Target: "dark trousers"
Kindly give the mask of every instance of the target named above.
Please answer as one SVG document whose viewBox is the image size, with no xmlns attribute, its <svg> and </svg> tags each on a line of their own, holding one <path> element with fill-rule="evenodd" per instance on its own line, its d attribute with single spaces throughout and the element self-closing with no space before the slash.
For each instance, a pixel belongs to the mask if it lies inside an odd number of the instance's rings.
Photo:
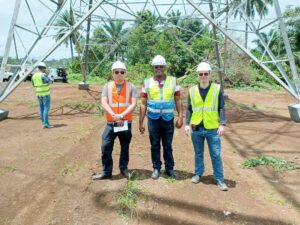
<svg viewBox="0 0 300 225">
<path fill-rule="evenodd" d="M 163 150 L 163 155 L 165 166 L 166 171 L 169 171 L 174 169 L 174 162 L 172 145 L 174 130 L 174 123 L 173 119 L 170 121 L 165 121 L 160 117 L 159 119 L 155 120 L 148 118 L 148 128 L 151 146 L 151 156 L 153 165 L 153 169 L 159 169 L 160 171 L 162 165 L 160 153 L 161 145 L 160 143 L 162 142 Z"/>
<path fill-rule="evenodd" d="M 131 125 L 129 122 L 128 126 L 128 130 L 115 133 L 114 132 L 113 128 L 113 124 L 109 124 L 107 123 L 106 127 L 102 136 L 102 144 L 101 148 L 102 154 L 102 161 L 103 173 L 106 174 L 111 175 L 112 173 L 113 167 L 112 150 L 113 152 L 114 142 L 117 136 L 118 137 L 120 142 L 121 148 L 119 163 L 119 169 L 122 170 L 128 169 L 127 168 L 129 160 L 129 147 L 131 140 L 132 136 L 131 129 Z"/>
</svg>

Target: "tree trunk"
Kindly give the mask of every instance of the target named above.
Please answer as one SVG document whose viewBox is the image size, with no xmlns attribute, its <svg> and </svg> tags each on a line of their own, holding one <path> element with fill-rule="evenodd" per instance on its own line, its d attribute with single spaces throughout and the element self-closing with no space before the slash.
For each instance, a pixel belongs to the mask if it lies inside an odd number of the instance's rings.
<svg viewBox="0 0 300 225">
<path fill-rule="evenodd" d="M 69 38 L 71 53 L 71 58 L 73 62 L 74 57 L 73 46 L 73 44 L 71 36 Z"/>
</svg>

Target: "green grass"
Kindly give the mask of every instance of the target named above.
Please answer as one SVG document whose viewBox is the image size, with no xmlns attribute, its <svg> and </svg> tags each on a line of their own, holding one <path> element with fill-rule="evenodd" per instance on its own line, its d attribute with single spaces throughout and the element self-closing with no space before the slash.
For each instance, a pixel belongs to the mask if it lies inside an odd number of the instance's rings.
<svg viewBox="0 0 300 225">
<path fill-rule="evenodd" d="M 134 178 L 132 173 L 130 173 L 128 178 L 124 189 L 118 196 L 117 201 L 119 212 L 120 214 L 124 216 L 128 216 L 132 217 L 133 216 L 135 212 L 135 208 L 138 201 L 140 197 L 143 192 L 143 190 L 138 187 L 138 181 L 135 179 Z"/>
<path fill-rule="evenodd" d="M 65 165 L 65 167 L 61 169 L 60 174 L 60 175 L 64 177 L 67 176 L 73 176 L 79 169 L 78 165 Z"/>
<path fill-rule="evenodd" d="M 8 173 L 12 173 L 16 171 L 18 169 L 14 166 L 7 166 L 3 167 L 0 171 L 0 175 L 4 175 Z"/>
<path fill-rule="evenodd" d="M 83 78 L 81 74 L 79 73 L 71 73 L 69 74 L 68 75 L 68 82 L 72 84 L 77 84 L 82 82 Z M 87 83 L 92 84 L 103 84 L 107 82 L 105 78 L 97 76 L 89 76 Z"/>
<path fill-rule="evenodd" d="M 282 172 L 287 170 L 291 170 L 300 169 L 300 166 L 295 163 L 287 161 L 287 160 L 276 159 L 272 157 L 262 156 L 261 156 L 254 158 L 245 160 L 241 165 L 242 168 L 250 168 L 258 166 L 271 166 L 274 170 L 278 172 Z"/>
</svg>

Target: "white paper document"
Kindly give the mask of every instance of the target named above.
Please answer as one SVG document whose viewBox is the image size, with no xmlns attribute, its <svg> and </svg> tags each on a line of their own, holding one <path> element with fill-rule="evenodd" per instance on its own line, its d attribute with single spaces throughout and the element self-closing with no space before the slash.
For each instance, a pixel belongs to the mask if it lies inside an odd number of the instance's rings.
<svg viewBox="0 0 300 225">
<path fill-rule="evenodd" d="M 115 127 L 114 125 L 114 133 L 122 131 L 124 131 L 128 130 L 128 122 L 129 121 L 125 120 L 123 126 Z"/>
</svg>

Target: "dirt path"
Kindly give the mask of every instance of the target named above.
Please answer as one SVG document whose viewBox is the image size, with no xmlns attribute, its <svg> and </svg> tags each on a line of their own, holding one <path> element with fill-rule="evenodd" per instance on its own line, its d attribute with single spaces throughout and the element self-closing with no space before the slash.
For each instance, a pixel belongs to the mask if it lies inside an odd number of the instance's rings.
<svg viewBox="0 0 300 225">
<path fill-rule="evenodd" d="M 133 138 L 131 146 L 129 167 L 139 178 L 138 184 L 145 190 L 145 196 L 138 202 L 134 218 L 128 219 L 118 214 L 117 196 L 124 187 L 126 180 L 120 176 L 117 167 L 120 147 L 117 141 L 113 152 L 114 162 L 114 176 L 113 180 L 93 182 L 90 178 L 92 174 L 100 172 L 100 138 L 105 124 L 103 117 L 97 107 L 101 86 L 92 86 L 89 92 L 77 90 L 77 85 L 55 84 L 52 89 L 52 107 L 50 120 L 57 127 L 48 130 L 42 129 L 37 112 L 37 103 L 31 85 L 25 82 L 7 99 L 2 103 L 0 107 L 10 110 L 9 119 L 0 122 L 0 224 L 41 225 L 59 224 L 66 225 L 71 224 L 86 225 L 151 224 L 171 225 L 176 224 L 192 225 L 203 224 L 273 224 L 300 224 L 300 193 L 299 170 L 277 173 L 268 168 L 261 167 L 251 170 L 240 169 L 239 164 L 247 158 L 262 155 L 272 156 L 300 163 L 299 145 L 300 141 L 300 125 L 290 121 L 286 105 L 295 101 L 283 92 L 251 92 L 231 90 L 226 91 L 229 97 L 227 114 L 229 122 L 226 134 L 223 138 L 223 153 L 226 181 L 230 188 L 228 192 L 219 191 L 213 182 L 210 158 L 206 151 L 206 172 L 203 182 L 196 185 L 189 182 L 193 172 L 193 148 L 183 129 L 175 131 L 174 142 L 174 154 L 178 179 L 174 182 L 163 177 L 156 181 L 150 180 L 151 168 L 148 134 L 139 135 L 137 123 L 133 123 Z M 224 211 L 232 213 L 225 217 Z"/>
</svg>

